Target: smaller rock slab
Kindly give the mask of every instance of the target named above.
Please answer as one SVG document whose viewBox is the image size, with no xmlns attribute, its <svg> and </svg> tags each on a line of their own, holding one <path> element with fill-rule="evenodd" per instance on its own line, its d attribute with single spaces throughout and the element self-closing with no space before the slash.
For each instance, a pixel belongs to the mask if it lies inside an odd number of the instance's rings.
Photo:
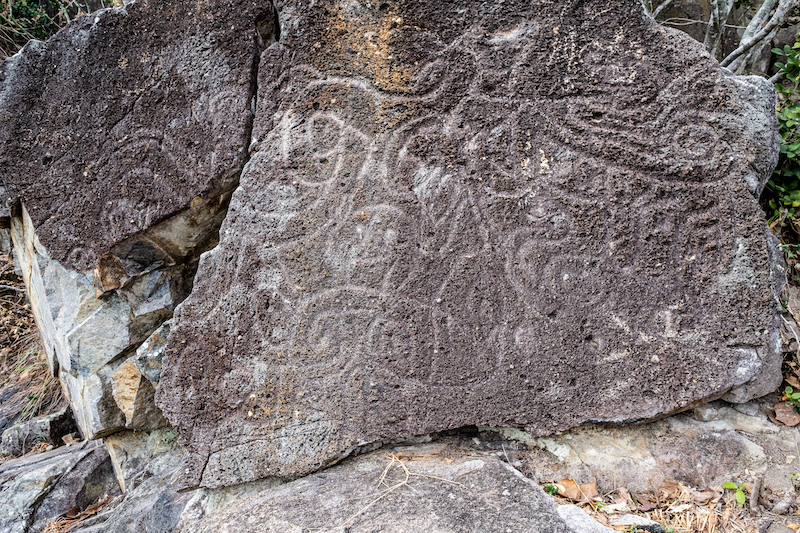
<svg viewBox="0 0 800 533">
<path fill-rule="evenodd" d="M 102 476 L 104 465 L 108 465 L 108 455 L 100 443 L 85 442 L 78 445 L 60 448 L 41 454 L 37 454 L 6 462 L 0 466 L 0 531 L 7 533 L 26 533 L 43 530 L 47 523 L 76 506 L 82 509 L 104 496 L 119 490 L 112 475 Z"/>
<path fill-rule="evenodd" d="M 376 452 L 281 486 L 251 498 L 239 501 L 205 517 L 186 531 L 201 533 L 269 533 L 299 533 L 303 530 L 400 533 L 412 531 L 504 533 L 508 531 L 552 533 L 582 532 L 587 530 L 571 527 L 558 512 L 555 502 L 534 483 L 497 457 L 464 453 L 450 456 L 442 444 L 430 444 Z M 612 531 L 601 527 L 598 531 Z"/>
<path fill-rule="evenodd" d="M 234 9 L 225 0 L 204 2 L 201 8 L 192 1 L 180 0 L 172 2 L 135 2 L 121 8 L 103 10 L 76 19 L 46 43 L 31 41 L 22 51 L 0 64 L 0 168 L 3 172 L 1 205 L 13 205 L 20 199 L 29 210 L 42 242 L 54 259 L 76 270 L 92 269 L 113 246 L 204 199 L 231 189 L 245 160 L 253 114 L 251 108 L 260 40 L 257 25 L 274 16 L 271 4 L 264 0 L 238 1 Z M 142 246 L 127 255 L 114 253 L 123 260 L 141 256 Z M 152 252 L 160 243 L 149 243 Z"/>
<path fill-rule="evenodd" d="M 782 454 L 795 455 L 794 443 L 800 436 L 795 428 L 779 428 L 769 421 L 763 410 L 763 402 L 756 401 L 734 408 L 722 401 L 717 401 L 684 413 L 648 424 L 628 427 L 586 426 L 574 429 L 557 436 L 535 439 L 516 429 L 508 428 L 496 429 L 506 438 L 517 438 L 528 446 L 528 450 L 513 450 L 506 444 L 510 458 L 520 461 L 519 469 L 536 482 L 550 482 L 568 478 L 581 483 L 595 483 L 602 494 L 623 487 L 634 492 L 647 492 L 667 481 L 677 481 L 693 487 L 717 486 L 732 480 L 750 480 L 750 475 L 763 474 L 784 462 Z M 490 440 L 490 431 L 481 434 Z"/>
<path fill-rule="evenodd" d="M 0 440 L 0 455 L 7 455 L 18 456 L 29 452 L 39 441 L 58 446 L 62 444 L 61 438 L 76 429 L 71 410 L 67 405 L 59 411 L 32 419 L 22 423 L 15 424 L 3 431 Z"/>
</svg>

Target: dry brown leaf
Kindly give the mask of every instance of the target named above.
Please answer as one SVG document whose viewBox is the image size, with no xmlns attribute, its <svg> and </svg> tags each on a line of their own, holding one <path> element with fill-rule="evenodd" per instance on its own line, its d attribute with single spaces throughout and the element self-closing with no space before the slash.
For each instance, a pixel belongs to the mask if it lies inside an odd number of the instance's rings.
<svg viewBox="0 0 800 533">
<path fill-rule="evenodd" d="M 717 494 L 714 490 L 709 488 L 706 488 L 700 491 L 693 491 L 692 496 L 693 501 L 697 504 L 703 504 L 709 501 L 714 498 Z"/>
<path fill-rule="evenodd" d="M 662 498 L 671 500 L 680 498 L 680 497 L 684 490 L 683 486 L 678 483 L 670 481 L 664 481 L 659 488 L 662 494 Z"/>
<path fill-rule="evenodd" d="M 784 377 L 785 381 L 791 386 L 795 389 L 800 390 L 800 380 L 798 380 L 796 376 L 790 374 L 786 374 Z"/>
<path fill-rule="evenodd" d="M 600 495 L 595 482 L 581 485 L 580 486 L 581 491 L 587 499 L 591 500 L 600 497 Z"/>
<path fill-rule="evenodd" d="M 586 484 L 578 485 L 573 479 L 564 479 L 555 485 L 558 487 L 558 494 L 577 502 L 585 502 L 597 497 L 599 497 L 599 493 L 594 482 Z"/>
<path fill-rule="evenodd" d="M 584 499 L 581 494 L 579 485 L 575 481 L 571 479 L 563 479 L 557 484 L 558 490 L 557 494 L 565 497 L 575 501 L 580 501 Z"/>
<path fill-rule="evenodd" d="M 795 531 L 796 531 L 800 530 L 800 525 L 798 524 L 792 523 L 788 523 L 787 522 L 786 527 Z"/>
<path fill-rule="evenodd" d="M 59 518 L 55 521 L 48 524 L 42 533 L 61 533 L 66 531 L 76 524 L 94 515 L 113 500 L 113 496 L 109 495 L 104 498 L 95 504 L 89 505 L 83 512 L 78 512 L 77 507 L 74 507 L 63 516 Z"/>
<path fill-rule="evenodd" d="M 791 427 L 800 424 L 800 415 L 794 411 L 794 407 L 783 403 L 779 403 L 774 406 L 776 419 L 786 425 Z"/>
</svg>

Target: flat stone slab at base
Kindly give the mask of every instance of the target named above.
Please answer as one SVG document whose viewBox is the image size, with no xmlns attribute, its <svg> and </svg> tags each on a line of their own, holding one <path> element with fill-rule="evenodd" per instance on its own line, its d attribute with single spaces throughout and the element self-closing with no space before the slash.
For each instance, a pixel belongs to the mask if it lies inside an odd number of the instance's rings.
<svg viewBox="0 0 800 533">
<path fill-rule="evenodd" d="M 332 531 L 403 533 L 418 531 L 442 533 L 505 533 L 509 531 L 536 533 L 586 533 L 587 529 L 571 528 L 558 512 L 555 502 L 536 485 L 497 457 L 470 455 L 446 458 L 437 456 L 444 447 L 436 444 L 370 454 L 237 502 L 207 516 L 182 531 L 198 533 L 299 533 L 310 530 L 323 532 Z M 597 532 L 612 532 L 598 524 Z"/>
<path fill-rule="evenodd" d="M 780 253 L 756 199 L 777 159 L 774 89 L 763 79 L 730 76 L 690 38 L 651 23 L 636 0 L 461 2 L 322 2 L 288 2 L 282 7 L 281 39 L 261 55 L 253 152 L 222 228 L 220 245 L 202 259 L 193 293 L 177 312 L 156 400 L 189 449 L 183 484 L 215 488 L 269 476 L 297 476 L 320 469 L 367 443 L 474 425 L 522 427 L 539 437 L 590 422 L 622 423 L 659 417 L 723 395 L 738 402 L 773 391 L 781 380 L 776 290 L 784 274 L 777 265 Z"/>
</svg>

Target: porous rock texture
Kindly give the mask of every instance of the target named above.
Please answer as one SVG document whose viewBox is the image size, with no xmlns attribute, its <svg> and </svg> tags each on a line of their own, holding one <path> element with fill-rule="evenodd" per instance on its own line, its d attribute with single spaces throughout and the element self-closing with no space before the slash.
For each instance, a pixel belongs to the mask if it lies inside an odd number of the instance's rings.
<svg viewBox="0 0 800 533">
<path fill-rule="evenodd" d="M 39 238 L 51 257 L 75 271 L 94 269 L 111 248 L 187 207 L 194 198 L 198 202 L 232 187 L 246 157 L 252 116 L 251 102 L 255 88 L 254 66 L 259 50 L 258 22 L 273 16 L 270 2 L 259 0 L 156 1 L 141 0 L 122 8 L 105 10 L 79 18 L 46 43 L 31 41 L 23 50 L 0 65 L 0 166 L 3 170 L 4 203 L 23 202 L 31 216 Z M 121 250 L 117 256 L 123 263 L 159 253 L 158 243 L 136 242 L 135 250 Z"/>
<path fill-rule="evenodd" d="M 0 215 L 10 217 L 11 235 L 52 372 L 60 377 L 83 436 L 95 439 L 122 429 L 154 429 L 165 422 L 153 401 L 154 387 L 129 356 L 168 318 L 189 292 L 200 253 L 213 246 L 231 194 L 245 161 L 251 134 L 258 56 L 275 31 L 274 10 L 269 0 L 139 1 L 122 8 L 108 9 L 78 18 L 46 43 L 31 41 L 23 50 L 0 65 Z"/>
<path fill-rule="evenodd" d="M 188 448 L 182 484 L 215 487 L 270 476 L 298 476 L 318 469 L 368 443 L 473 424 L 521 427 L 538 437 L 590 422 L 622 423 L 658 417 L 719 396 L 739 402 L 774 390 L 781 381 L 777 297 L 782 274 L 776 240 L 769 234 L 756 199 L 777 160 L 774 89 L 764 79 L 731 76 L 685 35 L 658 27 L 643 15 L 639 0 L 456 2 L 323 0 L 279 4 L 281 39 L 261 55 L 252 151 L 222 227 L 220 245 L 202 258 L 193 292 L 176 313 L 156 399 Z"/>
</svg>

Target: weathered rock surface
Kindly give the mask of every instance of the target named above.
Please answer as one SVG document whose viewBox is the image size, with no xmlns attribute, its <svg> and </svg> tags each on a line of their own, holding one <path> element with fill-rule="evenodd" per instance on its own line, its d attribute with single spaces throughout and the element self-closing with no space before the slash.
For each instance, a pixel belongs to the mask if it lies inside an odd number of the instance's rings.
<svg viewBox="0 0 800 533">
<path fill-rule="evenodd" d="M 2 431 L 0 438 L 0 455 L 7 455 L 18 456 L 28 452 L 37 442 L 45 442 L 52 445 L 61 445 L 63 436 L 75 431 L 75 423 L 69 406 L 65 406 L 60 410 L 51 414 L 34 418 L 20 423 L 16 423 Z"/>
<path fill-rule="evenodd" d="M 85 441 L 83 443 L 9 461 L 0 466 L 0 531 L 7 533 L 25 533 L 42 531 L 49 522 L 76 506 L 83 510 L 106 495 L 120 494 L 112 473 L 108 455 L 102 444 Z"/>
<path fill-rule="evenodd" d="M 288 1 L 282 8 L 281 39 L 262 54 L 252 157 L 233 196 L 219 246 L 203 257 L 192 294 L 177 313 L 156 399 L 189 448 L 184 484 L 214 487 L 270 476 L 291 476 L 313 472 L 365 443 L 470 425 L 517 426 L 539 437 L 589 422 L 621 423 L 661 416 L 722 395 L 739 402 L 773 391 L 781 379 L 776 291 L 782 282 L 778 249 L 756 200 L 777 159 L 773 88 L 764 79 L 735 77 L 718 68 L 695 41 L 647 21 L 637 0 L 481 3 L 387 2 L 374 4 L 328 0 L 312 4 Z"/>
<path fill-rule="evenodd" d="M 99 295 L 92 274 L 71 271 L 50 258 L 36 236 L 32 221 L 23 207 L 21 215 L 11 220 L 15 254 L 22 268 L 32 309 L 36 319 L 51 370 L 58 375 L 64 390 L 71 403 L 75 418 L 84 436 L 93 439 L 127 427 L 133 429 L 151 429 L 164 424 L 163 418 L 152 400 L 154 389 L 148 382 L 137 384 L 134 377 L 119 370 L 131 356 L 125 356 L 171 316 L 177 303 L 184 299 L 190 288 L 185 277 L 189 267 L 183 265 L 168 269 L 155 269 L 144 272 L 123 288 Z"/>
<path fill-rule="evenodd" d="M 259 495 L 238 501 L 206 516 L 183 531 L 225 533 L 300 533 L 304 531 L 349 531 L 356 533 L 373 531 L 394 532 L 427 531 L 443 533 L 468 532 L 519 532 L 562 533 L 611 532 L 586 516 L 580 517 L 567 512 L 563 519 L 552 499 L 512 467 L 493 456 L 438 456 L 444 450 L 440 444 L 393 450 L 394 454 L 404 454 L 405 461 L 385 452 L 376 452 L 267 491 Z M 586 518 L 598 528 L 584 529 Z M 572 528 L 564 519 L 569 519 L 579 527 Z"/>
<path fill-rule="evenodd" d="M 264 0 L 206 2 L 201 9 L 194 2 L 137 2 L 124 8 L 103 10 L 78 19 L 46 43 L 33 42 L 0 66 L 0 160 L 3 215 L 11 216 L 12 238 L 53 372 L 59 374 L 83 435 L 92 439 L 123 429 L 153 429 L 165 423 L 153 401 L 154 386 L 125 361 L 132 351 L 169 317 L 190 290 L 198 255 L 216 243 L 218 229 L 248 153 L 258 54 L 275 29 L 272 3 Z"/>
<path fill-rule="evenodd" d="M 480 429 L 498 432 L 506 438 L 512 438 L 526 444 L 528 448 L 511 448 L 508 453 L 518 468 L 536 482 L 550 482 L 568 478 L 583 483 L 595 482 L 602 494 L 623 486 L 634 492 L 644 493 L 666 481 L 677 481 L 693 487 L 718 486 L 733 479 L 746 479 L 785 463 L 783 454 L 795 454 L 794 443 L 800 436 L 800 431 L 792 428 L 779 428 L 768 419 L 760 405 L 755 403 L 743 404 L 754 411 L 751 415 L 742 413 L 721 402 L 712 403 L 650 424 L 628 427 L 588 426 L 574 429 L 555 436 L 536 438 L 512 428 Z"/>
<path fill-rule="evenodd" d="M 190 493 L 179 493 L 175 481 L 180 474 L 182 450 L 175 446 L 175 437 L 171 430 L 164 429 L 150 432 L 121 432 L 105 439 L 116 477 L 112 475 L 123 487 L 124 494 L 107 506 L 99 514 L 80 523 L 69 531 L 85 533 L 174 533 L 186 505 L 194 495 Z"/>
<path fill-rule="evenodd" d="M 257 26 L 273 19 L 271 3 L 261 0 L 193 2 L 182 0 L 171 2 L 135 2 L 123 8 L 102 10 L 74 21 L 46 43 L 31 41 L 22 52 L 0 64 L 0 166 L 3 170 L 4 205 L 22 201 L 30 214 L 40 240 L 53 259 L 79 272 L 95 268 L 110 251 L 126 270 L 143 260 L 154 264 L 156 256 L 175 255 L 174 247 L 188 244 L 181 239 L 172 239 L 178 228 L 144 237 L 136 235 L 190 206 L 200 204 L 233 187 L 247 155 L 260 35 Z"/>
</svg>

